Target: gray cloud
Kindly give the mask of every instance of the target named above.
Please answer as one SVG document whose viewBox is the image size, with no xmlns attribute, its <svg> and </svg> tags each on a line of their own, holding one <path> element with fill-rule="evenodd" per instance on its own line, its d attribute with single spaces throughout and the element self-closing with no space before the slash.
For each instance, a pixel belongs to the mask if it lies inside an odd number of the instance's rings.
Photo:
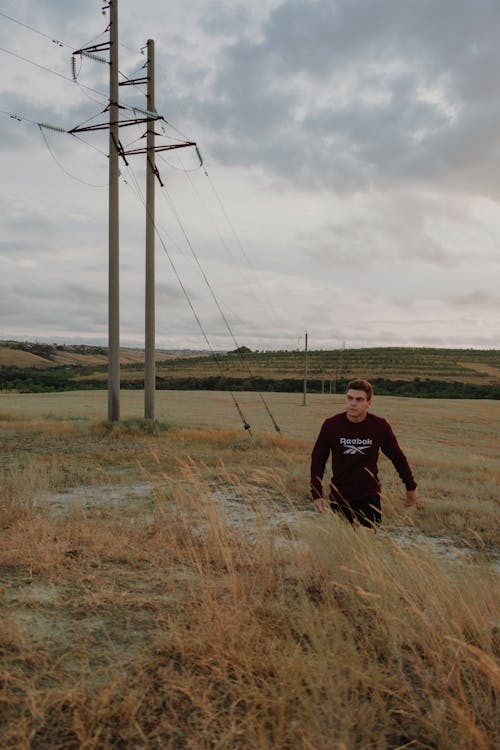
<svg viewBox="0 0 500 750">
<path fill-rule="evenodd" d="M 374 181 L 383 184 L 390 180 L 446 180 L 460 187 L 487 179 L 491 185 L 498 166 L 498 155 L 493 145 L 500 112 L 487 80 L 500 63 L 500 51 L 490 30 L 496 23 L 496 5 L 484 0 L 473 6 L 463 1 L 457 2 L 407 4 L 360 0 L 348 3 L 314 2 L 285 2 L 275 9 L 262 28 L 263 40 L 254 43 L 241 34 L 223 48 L 212 85 L 189 111 L 214 129 L 209 145 L 218 158 L 233 165 L 261 164 L 282 177 L 297 179 L 304 185 L 329 186 L 339 190 L 355 190 Z M 239 20 L 234 18 L 235 34 Z"/>
<path fill-rule="evenodd" d="M 69 319 L 75 331 L 95 330 L 106 326 L 107 314 L 107 299 L 104 291 L 100 292 L 89 286 L 69 283 L 55 286 L 34 284 L 31 282 L 23 285 L 17 284 L 2 292 L 0 303 L 0 312 L 3 327 L 29 327 L 34 325 L 43 327 L 46 333 L 48 329 L 59 330 Z"/>
<path fill-rule="evenodd" d="M 468 293 L 459 295 L 450 295 L 446 298 L 446 302 L 454 307 L 462 309 L 478 309 L 491 310 L 496 314 L 500 308 L 500 297 L 492 294 L 484 290 L 475 290 Z"/>
<path fill-rule="evenodd" d="M 89 13 L 88 3 L 77 0 L 73 2 L 66 2 L 66 0 L 37 0 L 35 4 L 29 0 L 4 0 L 2 11 L 21 23 L 36 29 L 52 39 L 71 45 L 73 44 L 75 37 L 90 33 L 97 35 L 105 29 L 106 21 L 96 12 L 95 14 Z M 17 27 L 10 21 L 3 27 L 5 36 L 11 36 L 16 33 L 24 33 L 22 26 Z M 98 2 L 94 6 L 98 12 Z M 32 36 L 32 40 L 36 38 Z"/>
<path fill-rule="evenodd" d="M 132 3 L 120 3 L 120 68 L 128 73 L 141 71 L 140 47 L 150 35 L 157 40 L 157 107 L 171 123 L 166 140 L 180 137 L 177 128 L 199 144 L 222 201 L 209 192 L 204 171 L 183 173 L 196 165 L 184 155 L 158 159 L 160 171 L 182 221 L 239 340 L 255 348 L 297 345 L 297 337 L 307 328 L 317 346 L 348 344 L 498 345 L 498 313 L 495 280 L 499 265 L 500 219 L 497 199 L 499 103 L 495 92 L 500 50 L 496 37 L 500 12 L 494 0 L 403 3 L 395 0 L 262 0 L 253 5 L 235 0 L 202 0 L 196 3 L 145 1 L 140 13 Z M 47 131 L 48 150 L 37 127 L 2 115 L 1 153 L 3 181 L 0 199 L 2 214 L 0 309 L 4 328 L 59 335 L 63 326 L 73 335 L 102 336 L 107 323 L 107 191 L 86 186 L 107 183 L 107 133 L 84 136 L 90 145 Z M 2 108 L 35 120 L 68 126 L 102 114 L 105 98 L 11 56 L 1 56 L 8 74 L 2 81 Z M 144 208 L 140 194 L 144 180 L 143 157 L 121 165 L 121 274 L 123 339 L 140 341 L 143 334 Z M 100 39 L 109 19 L 85 1 L 23 0 L 4 3 L 5 12 L 75 47 Z M 157 210 L 162 237 L 215 348 L 228 346 L 228 336 L 168 204 L 158 190 Z M 206 347 L 190 308 L 158 243 L 157 292 L 159 340 L 170 346 L 191 341 Z M 70 51 L 21 26 L 0 20 L 2 44 L 70 78 Z M 233 220 L 257 274 L 243 279 L 233 238 L 231 254 L 219 244 L 223 212 Z M 107 67 L 85 60 L 78 81 L 107 94 Z M 128 87 L 120 91 L 122 102 L 144 104 L 143 91 Z M 141 138 L 143 127 L 121 130 L 123 143 Z M 204 201 L 217 216 L 217 229 L 199 209 Z"/>
</svg>

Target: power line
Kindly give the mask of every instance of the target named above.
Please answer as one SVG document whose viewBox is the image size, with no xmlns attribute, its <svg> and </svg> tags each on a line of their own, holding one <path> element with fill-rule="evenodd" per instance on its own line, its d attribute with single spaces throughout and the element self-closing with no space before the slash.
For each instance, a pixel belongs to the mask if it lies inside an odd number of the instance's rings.
<svg viewBox="0 0 500 750">
<path fill-rule="evenodd" d="M 55 162 L 59 167 L 67 176 L 76 181 L 87 186 L 96 188 L 100 188 L 107 187 L 108 183 L 100 185 L 93 184 L 81 179 L 75 175 L 71 174 L 62 164 L 57 158 L 54 153 L 50 145 L 44 132 L 44 129 L 48 127 L 42 123 L 39 123 L 38 125 L 43 139 L 48 151 Z"/>
<path fill-rule="evenodd" d="M 219 205 L 223 215 L 230 229 L 231 230 L 242 255 L 249 269 L 256 279 L 261 292 L 264 297 L 266 297 L 266 303 L 270 309 L 274 312 L 275 319 L 279 321 L 280 317 L 273 302 L 265 292 L 255 269 L 251 263 L 240 238 L 231 220 L 220 195 L 215 186 L 209 174 L 207 169 L 205 169 L 204 174 L 208 182 Z"/>
<path fill-rule="evenodd" d="M 108 101 L 108 95 L 84 84 L 80 83 L 77 79 L 66 76 L 65 75 L 23 56 L 0 46 L 0 51 L 10 55 L 17 59 L 27 63 L 69 82 L 73 85 L 76 83 L 81 89 L 85 89 L 94 93 L 101 97 L 106 101 Z M 119 107 L 131 111 L 138 110 L 138 107 L 121 103 Z"/>
<path fill-rule="evenodd" d="M 0 16 L 6 18 L 12 22 L 25 28 L 31 31 L 56 44 L 61 47 L 67 47 L 70 49 L 75 49 L 75 44 L 69 44 L 58 39 L 53 36 L 47 34 L 31 25 L 25 23 L 1 11 L 0 12 Z M 101 32 L 86 43 L 89 44 L 97 39 L 101 36 L 106 33 L 106 29 L 105 31 Z"/>
<path fill-rule="evenodd" d="M 108 154 L 92 144 L 86 141 L 75 133 L 69 133 L 64 128 L 48 124 L 49 123 L 38 122 L 19 114 L 12 113 L 6 110 L 0 110 L 0 114 L 3 114 L 18 122 L 27 122 L 38 127 L 48 151 L 56 163 L 67 176 L 87 186 L 99 188 L 105 187 L 109 184 L 98 185 L 85 181 L 69 172 L 59 160 L 56 156 L 45 135 L 44 130 L 50 130 L 61 133 L 68 134 L 88 147 L 93 149 L 101 155 L 107 158 Z"/>
<path fill-rule="evenodd" d="M 73 74 L 72 79 L 44 65 L 3 47 L 0 47 L 0 51 L 40 69 L 57 76 L 70 83 L 78 85 L 81 90 L 90 100 L 96 102 L 93 98 L 88 96 L 87 90 L 101 97 L 108 103 L 108 95 L 91 87 L 81 83 L 78 79 L 80 70 L 77 74 L 74 68 L 75 51 L 72 57 L 72 64 Z M 74 50 L 75 47 L 59 40 L 41 31 L 30 25 L 24 23 L 7 14 L 0 11 L 1 16 L 21 26 L 62 47 L 67 47 Z M 132 79 L 119 71 L 123 79 L 120 85 L 129 84 L 138 89 L 138 82 Z M 142 111 L 139 107 L 121 103 L 120 108 L 135 112 Z M 183 135 L 181 131 L 162 117 L 157 119 L 161 119 L 187 141 L 187 137 Z M 83 49 L 76 51 L 86 55 L 86 48 L 81 48 Z M 98 35 L 92 41 L 99 38 L 104 32 Z M 99 57 L 100 62 L 108 62 Z M 139 69 L 145 68 L 145 64 L 139 67 Z M 100 48 L 108 45 L 97 45 Z M 88 57 L 93 57 L 89 53 Z"/>
<path fill-rule="evenodd" d="M 257 282 L 262 298 L 265 298 L 265 303 L 269 309 L 274 313 L 275 320 L 284 322 L 278 312 L 272 299 L 266 293 L 261 283 L 256 270 L 251 263 L 240 238 L 231 220 L 221 197 L 208 173 L 206 167 L 203 171 L 213 194 L 215 197 L 221 211 L 222 215 L 233 235 L 237 245 L 248 269 L 254 278 L 249 279 L 250 283 Z M 212 221 L 220 242 L 234 261 L 236 266 L 236 259 L 228 243 L 222 235 L 215 221 L 214 217 L 203 200 L 192 179 L 190 173 L 197 171 L 204 165 L 200 155 L 200 166 L 193 169 L 187 169 L 182 166 L 182 161 L 180 155 L 176 155 L 181 166 L 177 167 L 173 164 L 164 158 L 161 160 L 172 168 L 183 172 L 186 176 L 200 204 Z M 255 299 L 258 300 L 258 295 L 255 293 Z"/>
<path fill-rule="evenodd" d="M 60 47 L 66 47 L 73 50 L 75 49 L 75 45 L 71 45 L 45 33 L 38 29 L 0 11 L 0 16 L 6 18 L 12 22 L 33 32 L 55 44 Z M 84 88 L 95 91 L 88 87 L 84 87 L 78 80 L 78 75 L 74 73 L 73 77 L 73 81 Z M 137 87 L 135 83 L 128 77 L 119 70 L 120 74 L 125 81 L 129 81 L 135 87 Z M 86 44 L 86 46 L 107 32 L 101 32 Z M 145 66 L 144 64 L 138 67 L 138 71 Z M 100 92 L 95 92 L 102 96 L 107 97 Z M 99 61 L 107 63 L 107 61 L 102 59 Z M 121 44 L 120 45 L 128 49 L 125 45 Z M 15 55 L 15 53 L 9 52 L 9 54 Z M 93 57 L 89 53 L 87 57 Z M 32 64 L 37 65 L 39 64 L 33 62 Z M 75 60 L 73 56 L 71 60 Z M 94 59 L 99 59 L 94 56 Z M 2 50 L 7 52 L 7 50 Z"/>
<path fill-rule="evenodd" d="M 214 216 L 201 196 L 191 176 L 190 172 L 199 171 L 203 164 L 194 169 L 187 169 L 183 167 L 177 167 L 163 158 L 163 161 L 174 169 L 178 169 L 185 174 L 190 184 L 193 191 L 202 207 L 211 220 L 221 243 L 236 265 L 236 258 L 230 246 L 222 234 L 215 220 Z M 252 268 L 244 250 L 241 242 L 236 234 L 234 227 L 230 221 L 227 213 L 223 206 L 220 197 L 217 193 L 218 203 L 222 209 L 222 214 L 236 238 L 240 250 L 250 270 L 255 274 L 255 269 Z M 181 156 L 178 154 L 178 161 L 182 164 Z M 209 181 L 212 186 L 212 189 L 215 194 L 214 185 Z M 241 274 L 241 268 L 237 269 Z M 207 175 L 206 169 L 203 174 Z"/>
<path fill-rule="evenodd" d="M 39 125 L 39 123 L 26 117 L 25 116 L 10 112 L 6 110 L 0 110 L 0 114 L 3 114 L 16 121 L 21 122 L 25 121 L 31 124 L 38 125 Z"/>
<path fill-rule="evenodd" d="M 99 116 L 105 113 L 107 108 L 106 108 L 91 116 L 77 125 L 76 128 L 79 128 L 86 125 L 93 120 Z M 74 130 L 74 128 L 71 129 Z"/>
<path fill-rule="evenodd" d="M 188 246 L 196 263 L 221 317 L 235 346 L 240 361 L 247 371 L 250 377 L 254 377 L 254 374 L 240 351 L 240 347 L 237 341 L 227 318 L 222 308 L 211 284 L 202 266 L 194 247 L 191 242 L 176 210 L 174 206 L 168 190 L 164 188 L 171 209 L 175 217 L 184 236 Z M 258 394 L 277 432 L 281 432 L 279 426 L 274 418 L 266 401 L 261 393 Z"/>
<path fill-rule="evenodd" d="M 107 159 L 108 158 L 108 154 L 104 151 L 100 149 L 93 144 L 88 142 L 75 133 L 71 133 L 72 137 L 79 141 L 90 148 L 94 150 L 102 156 L 103 156 Z"/>
<path fill-rule="evenodd" d="M 177 128 L 171 123 L 168 120 L 164 119 L 165 124 L 172 128 L 175 131 L 183 138 L 181 139 L 187 140 L 187 136 L 184 134 Z M 163 125 L 162 124 L 161 127 L 165 135 L 167 134 Z M 200 160 L 201 162 L 201 157 Z"/>
<path fill-rule="evenodd" d="M 0 16 L 1 16 L 22 27 L 27 29 L 40 36 L 46 39 L 60 47 L 66 47 L 73 50 L 75 49 L 75 44 L 71 45 L 45 33 L 40 30 L 9 15 L 0 11 Z M 101 32 L 86 43 L 86 46 L 97 39 L 101 36 L 106 33 L 106 30 Z M 124 46 L 126 48 L 122 43 L 120 46 Z"/>
<path fill-rule="evenodd" d="M 153 223 L 155 227 L 155 233 L 159 240 L 163 250 L 167 257 L 179 285 L 190 308 L 210 352 L 219 369 L 221 376 L 225 375 L 220 362 L 204 328 L 199 315 L 182 280 L 165 243 L 158 229 L 154 216 Z M 242 421 L 244 429 L 252 436 L 250 425 L 246 419 L 240 406 L 233 392 L 229 391 L 233 402 L 238 413 Z M 136 193 L 145 208 L 147 209 L 146 203 L 143 195 L 134 173 L 129 165 L 128 170 L 132 177 Z"/>
<path fill-rule="evenodd" d="M 172 211 L 176 217 L 178 223 L 188 245 L 221 316 L 233 341 L 238 349 L 238 345 L 230 325 L 223 311 L 212 287 L 200 263 L 193 246 L 183 226 L 172 202 L 170 196 L 168 196 Z M 44 131 L 49 128 L 56 131 L 74 134 L 75 127 L 70 131 L 46 123 L 36 122 L 27 118 L 22 118 L 9 112 L 3 112 L 10 117 L 20 121 L 25 120 L 37 125 L 47 148 L 53 159 L 66 175 L 79 182 L 94 187 L 105 187 L 90 184 L 68 172 L 55 155 L 49 143 Z M 78 83 L 81 89 L 85 89 L 103 97 L 108 100 L 107 96 L 93 88 L 79 83 L 73 66 L 73 78 L 71 79 L 63 74 L 24 56 L 7 49 L 0 47 L 0 51 L 10 55 L 15 58 L 32 65 L 37 68 L 56 76 L 66 81 Z M 106 43 L 83 49 L 73 52 L 72 62 L 75 58 L 75 55 L 80 54 L 80 56 L 85 55 L 104 63 L 109 64 L 108 61 L 94 54 L 97 51 L 108 51 L 113 42 L 111 40 L 108 45 Z M 212 352 L 215 360 L 219 363 L 201 323 L 200 319 L 194 308 L 187 292 L 167 251 L 168 257 L 176 276 L 203 334 L 207 344 Z M 0 11 L 0 15 L 17 24 L 47 39 L 61 47 L 70 46 L 65 43 L 51 37 L 35 28 L 15 19 Z M 235 405 L 242 419 L 245 429 L 249 430 L 250 428 L 233 394 L 232 395 Z M 277 431 L 280 430 L 261 394 L 260 395 Z M 119 116 L 117 111 L 114 125 L 135 123 L 139 120 L 134 121 L 118 122 Z M 162 119 L 154 113 L 150 113 L 146 112 L 147 120 L 154 119 Z M 125 82 L 135 86 L 139 81 L 133 81 L 124 76 Z M 85 130 L 100 129 L 99 125 L 86 128 L 76 128 L 79 130 L 87 129 Z M 135 113 L 139 108 L 126 106 L 121 108 L 132 109 Z M 125 154 L 123 149 L 120 145 L 120 152 L 125 160 Z M 159 237 L 160 241 L 166 252 L 166 247 L 160 235 Z M 170 127 L 174 128 L 178 133 L 182 135 L 180 131 L 169 123 Z M 117 98 L 112 97 L 111 106 Z M 185 143 L 181 145 L 197 145 L 190 143 Z M 180 146 L 172 145 L 171 148 L 177 148 Z M 158 230 L 155 224 L 155 231 L 158 235 Z M 202 162 L 201 157 L 197 148 L 201 164 Z M 247 365 L 248 372 L 252 376 L 251 372 Z M 113 59 L 111 55 L 111 64 Z M 145 81 L 141 79 L 141 83 Z"/>
<path fill-rule="evenodd" d="M 41 36 L 47 39 L 53 43 L 61 47 L 65 47 L 72 48 L 71 46 L 59 40 L 44 33 L 39 30 L 12 17 L 1 11 L 0 12 L 0 16 L 1 16 Z"/>
<path fill-rule="evenodd" d="M 76 82 L 67 76 L 32 60 L 2 47 L 0 47 L 0 51 L 10 55 L 18 59 L 28 63 L 38 68 L 63 79 L 73 84 Z M 107 100 L 107 95 L 97 90 L 80 83 L 77 85 L 103 97 Z"/>
</svg>

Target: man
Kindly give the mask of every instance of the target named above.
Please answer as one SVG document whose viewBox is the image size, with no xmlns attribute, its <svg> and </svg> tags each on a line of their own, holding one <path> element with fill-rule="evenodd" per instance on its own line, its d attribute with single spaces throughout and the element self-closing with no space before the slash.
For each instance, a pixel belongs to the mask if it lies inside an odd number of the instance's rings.
<svg viewBox="0 0 500 750">
<path fill-rule="evenodd" d="M 411 469 L 391 427 L 386 420 L 368 412 L 373 394 L 373 387 L 367 380 L 355 379 L 348 384 L 346 394 L 346 410 L 326 420 L 323 424 L 312 452 L 311 463 L 311 488 L 315 511 L 322 514 L 330 508 L 344 516 L 351 524 L 373 527 L 381 523 L 380 484 L 378 480 L 377 462 L 380 449 L 391 460 L 406 488 L 406 504 L 411 507 L 417 501 L 416 484 Z M 326 463 L 331 452 L 332 459 L 332 475 L 328 502 L 323 496 L 322 482 Z"/>
</svg>

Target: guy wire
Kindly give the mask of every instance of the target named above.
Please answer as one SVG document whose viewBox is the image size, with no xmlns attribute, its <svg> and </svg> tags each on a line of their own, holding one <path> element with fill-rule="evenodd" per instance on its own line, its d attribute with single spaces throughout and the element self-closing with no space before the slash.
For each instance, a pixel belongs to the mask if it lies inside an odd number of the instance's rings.
<svg viewBox="0 0 500 750">
<path fill-rule="evenodd" d="M 182 291 L 214 360 L 218 367 L 221 376 L 223 376 L 224 372 L 220 361 L 213 348 L 202 324 L 199 316 L 182 281 L 166 245 L 160 233 L 155 219 L 148 214 L 153 222 L 155 233 L 168 259 L 172 269 Z M 251 426 L 246 419 L 240 406 L 232 390 L 229 391 L 235 407 L 241 419 L 244 428 L 252 438 Z M 138 184 L 133 170 L 128 166 L 136 192 L 143 206 L 147 209 L 143 194 Z"/>
<path fill-rule="evenodd" d="M 223 311 L 216 295 L 209 281 L 190 240 L 174 206 L 168 190 L 164 188 L 169 204 L 183 234 L 202 276 L 232 340 L 236 348 L 236 352 L 239 358 L 241 363 L 246 369 L 250 377 L 255 377 L 248 363 L 245 359 L 240 349 L 238 342 L 235 337 L 226 316 Z M 281 432 L 280 428 L 273 415 L 268 405 L 261 392 L 258 392 L 259 397 L 265 408 L 271 420 L 276 431 Z"/>
<path fill-rule="evenodd" d="M 100 185 L 93 184 L 81 179 L 75 175 L 71 174 L 62 164 L 55 155 L 50 145 L 44 132 L 44 127 L 43 123 L 37 123 L 41 134 L 48 151 L 52 158 L 58 166 L 67 176 L 76 181 L 84 185 L 95 188 L 100 188 L 107 187 L 108 183 Z"/>
</svg>

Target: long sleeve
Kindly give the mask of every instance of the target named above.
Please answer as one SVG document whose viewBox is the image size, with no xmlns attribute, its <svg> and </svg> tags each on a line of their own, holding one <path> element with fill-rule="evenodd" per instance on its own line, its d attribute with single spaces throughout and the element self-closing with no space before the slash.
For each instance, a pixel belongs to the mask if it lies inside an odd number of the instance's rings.
<svg viewBox="0 0 500 750">
<path fill-rule="evenodd" d="M 322 497 L 323 491 L 322 482 L 326 465 L 330 452 L 330 442 L 327 436 L 326 423 L 324 423 L 321 429 L 313 449 L 311 456 L 311 483 L 310 483 L 313 500 Z"/>
<path fill-rule="evenodd" d="M 386 421 L 386 431 L 383 442 L 381 446 L 382 452 L 390 459 L 407 490 L 414 490 L 417 486 L 407 459 L 401 448 L 393 431 L 390 425 Z"/>
</svg>

